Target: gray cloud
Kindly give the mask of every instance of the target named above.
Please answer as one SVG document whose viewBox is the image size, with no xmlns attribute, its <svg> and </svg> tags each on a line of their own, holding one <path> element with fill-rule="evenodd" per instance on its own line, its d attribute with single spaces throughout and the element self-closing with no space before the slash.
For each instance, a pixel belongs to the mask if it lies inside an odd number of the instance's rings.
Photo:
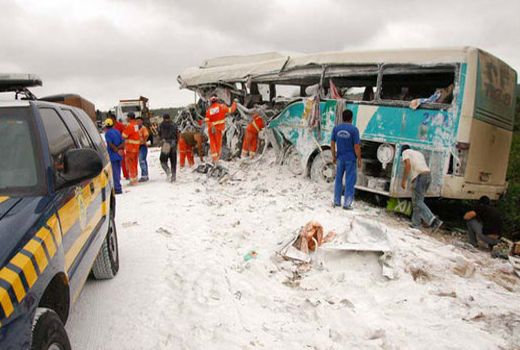
<svg viewBox="0 0 520 350">
<path fill-rule="evenodd" d="M 199 64 L 204 58 L 223 55 L 252 53 L 266 51 L 297 51 L 306 52 L 389 48 L 469 45 L 482 47 L 497 55 L 516 68 L 520 68 L 520 55 L 517 51 L 520 41 L 520 21 L 516 20 L 520 9 L 519 1 L 452 1 L 438 0 L 433 2 L 397 0 L 392 1 L 288 0 L 240 1 L 155 0 L 149 1 L 95 0 L 81 3 L 58 0 L 52 2 L 0 0 L 0 41 L 2 48 L 0 59 L 0 71 L 34 72 L 44 79 L 44 87 L 34 91 L 39 95 L 63 92 L 77 92 L 94 101 L 99 108 L 105 109 L 115 104 L 121 98 L 148 96 L 153 106 L 181 105 L 192 101 L 192 94 L 178 90 L 175 77 L 185 68 Z"/>
</svg>

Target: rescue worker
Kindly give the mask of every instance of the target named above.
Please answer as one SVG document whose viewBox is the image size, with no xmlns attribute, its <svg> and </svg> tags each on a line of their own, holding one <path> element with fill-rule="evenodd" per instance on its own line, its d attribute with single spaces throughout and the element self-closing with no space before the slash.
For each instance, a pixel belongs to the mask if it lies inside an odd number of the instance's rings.
<svg viewBox="0 0 520 350">
<path fill-rule="evenodd" d="M 248 124 L 244 138 L 242 149 L 242 157 L 250 156 L 250 158 L 254 158 L 256 154 L 258 146 L 258 136 L 259 132 L 263 129 L 265 125 L 263 120 L 256 112 L 253 116 L 252 121 Z"/>
<path fill-rule="evenodd" d="M 121 178 L 121 170 L 122 156 L 124 153 L 124 141 L 122 137 L 120 132 L 114 127 L 114 122 L 112 118 L 107 118 L 104 123 L 105 129 L 105 138 L 107 145 L 107 150 L 110 158 L 112 169 L 112 173 L 114 184 L 114 188 L 115 194 L 122 194 L 122 187 L 120 182 Z"/>
<path fill-rule="evenodd" d="M 139 148 L 139 165 L 141 169 L 141 177 L 138 182 L 145 182 L 149 180 L 148 171 L 148 165 L 147 161 L 148 147 L 147 143 L 149 138 L 150 134 L 147 127 L 143 124 L 143 120 L 142 116 L 136 117 L 136 122 L 139 128 L 140 147 Z"/>
<path fill-rule="evenodd" d="M 113 128 L 120 132 L 121 135 L 125 129 L 125 125 L 119 121 L 118 121 L 116 117 L 112 112 L 108 112 L 108 116 L 113 122 Z M 125 158 L 125 153 L 123 148 L 121 166 L 124 178 L 129 181 L 129 177 L 126 165 Z"/>
<path fill-rule="evenodd" d="M 179 151 L 180 169 L 184 168 L 186 157 L 190 168 L 194 165 L 194 160 L 193 149 L 196 145 L 200 161 L 204 162 L 203 154 L 203 150 L 204 136 L 200 131 L 188 131 L 181 134 L 179 140 Z"/>
<path fill-rule="evenodd" d="M 410 176 L 412 187 L 412 204 L 413 208 L 412 215 L 412 222 L 411 227 L 418 229 L 422 227 L 421 224 L 423 222 L 435 231 L 444 223 L 434 215 L 425 203 L 424 199 L 431 182 L 431 176 L 430 169 L 427 164 L 424 155 L 419 151 L 411 149 L 409 145 L 403 145 L 401 148 L 401 157 L 404 164 L 404 171 L 401 183 L 402 190 L 406 190 L 408 179 Z"/>
<path fill-rule="evenodd" d="M 178 128 L 176 124 L 171 121 L 170 115 L 166 113 L 163 116 L 163 120 L 159 127 L 159 135 L 162 144 L 161 148 L 160 161 L 161 165 L 171 182 L 176 182 L 176 177 L 177 153 L 176 154 L 178 134 Z M 170 160 L 171 166 L 171 171 L 168 165 L 168 160 Z"/>
<path fill-rule="evenodd" d="M 125 156 L 126 164 L 130 181 L 130 185 L 135 186 L 138 182 L 138 162 L 140 141 L 139 132 L 139 128 L 136 122 L 135 118 L 135 114 L 133 112 L 129 112 L 127 115 L 128 124 L 122 134 L 122 136 L 125 140 Z"/>
<path fill-rule="evenodd" d="M 216 95 L 210 96 L 210 106 L 207 108 L 205 121 L 207 124 L 210 143 L 210 150 L 213 163 L 217 163 L 221 156 L 222 148 L 222 140 L 223 132 L 225 129 L 225 119 L 227 114 L 236 112 L 236 104 L 235 100 L 230 107 L 223 103 L 219 103 Z"/>
</svg>

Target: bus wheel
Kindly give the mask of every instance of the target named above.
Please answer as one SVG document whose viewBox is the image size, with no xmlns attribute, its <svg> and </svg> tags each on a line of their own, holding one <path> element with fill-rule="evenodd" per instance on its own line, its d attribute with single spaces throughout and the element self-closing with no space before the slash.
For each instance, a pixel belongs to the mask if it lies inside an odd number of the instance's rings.
<svg viewBox="0 0 520 350">
<path fill-rule="evenodd" d="M 37 308 L 36 313 L 34 317 L 32 329 L 32 339 L 31 350 L 70 350 L 71 346 L 63 324 L 57 313 L 50 309 L 46 308 Z"/>
<path fill-rule="evenodd" d="M 304 170 L 302 164 L 301 157 L 297 151 L 294 146 L 291 146 L 286 150 L 283 163 L 286 165 L 290 172 L 294 174 L 295 175 L 302 175 L 302 174 Z"/>
<path fill-rule="evenodd" d="M 321 184 L 328 184 L 334 182 L 335 178 L 335 166 L 332 160 L 332 152 L 329 150 L 324 150 L 316 155 L 313 160 L 310 173 L 311 179 Z"/>
</svg>

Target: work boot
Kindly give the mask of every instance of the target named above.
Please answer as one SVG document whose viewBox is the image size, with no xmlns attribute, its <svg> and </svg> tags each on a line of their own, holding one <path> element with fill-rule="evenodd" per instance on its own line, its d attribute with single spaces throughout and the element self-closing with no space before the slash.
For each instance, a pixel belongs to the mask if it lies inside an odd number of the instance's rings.
<svg viewBox="0 0 520 350">
<path fill-rule="evenodd" d="M 170 182 L 174 183 L 172 182 L 176 182 L 176 175 L 174 172 L 171 176 L 170 181 Z"/>
<path fill-rule="evenodd" d="M 443 221 L 436 217 L 433 222 L 431 226 L 432 230 L 432 233 L 438 232 L 436 231 L 443 225 Z"/>
<path fill-rule="evenodd" d="M 141 177 L 139 180 L 140 183 L 149 181 L 149 178 L 147 177 Z"/>
</svg>

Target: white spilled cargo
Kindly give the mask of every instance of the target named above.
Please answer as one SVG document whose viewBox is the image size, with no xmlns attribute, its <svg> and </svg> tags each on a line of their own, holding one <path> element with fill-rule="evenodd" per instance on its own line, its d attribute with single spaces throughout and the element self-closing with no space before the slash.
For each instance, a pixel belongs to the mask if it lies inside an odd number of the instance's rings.
<svg viewBox="0 0 520 350">
<path fill-rule="evenodd" d="M 393 249 L 389 237 L 387 233 L 388 229 L 385 225 L 366 218 L 355 217 L 349 226 L 342 232 L 337 233 L 330 241 L 319 244 L 315 238 L 313 240 L 318 248 L 307 252 L 300 248 L 299 240 L 301 235 L 300 230 L 291 237 L 280 243 L 281 248 L 277 249 L 277 253 L 286 259 L 304 263 L 311 263 L 316 266 L 332 269 L 339 269 L 348 270 L 349 268 L 356 269 L 365 267 L 373 272 L 373 268 L 369 267 L 375 262 L 380 266 L 380 274 L 389 279 L 394 279 L 398 276 L 395 270 Z"/>
</svg>

